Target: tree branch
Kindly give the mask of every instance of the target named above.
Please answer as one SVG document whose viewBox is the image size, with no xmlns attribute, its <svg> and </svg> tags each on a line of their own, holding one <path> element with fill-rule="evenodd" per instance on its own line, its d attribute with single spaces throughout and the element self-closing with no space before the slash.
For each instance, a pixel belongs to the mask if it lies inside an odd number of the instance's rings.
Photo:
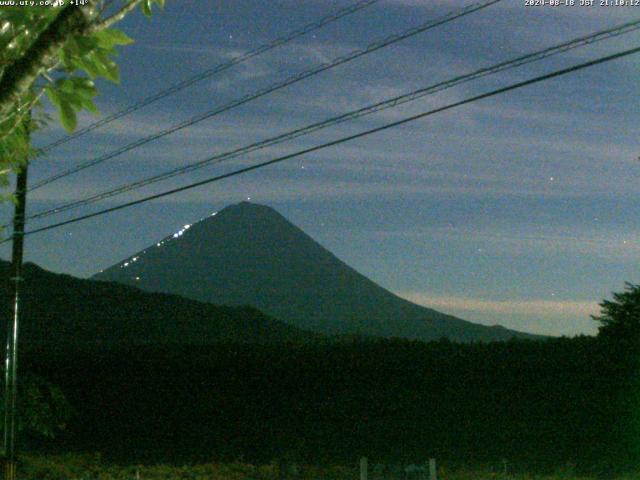
<svg viewBox="0 0 640 480">
<path fill-rule="evenodd" d="M 58 15 L 41 33 L 37 39 L 21 57 L 12 64 L 6 67 L 0 82 L 0 120 L 4 120 L 19 101 L 22 96 L 31 86 L 41 72 L 46 66 L 51 64 L 54 58 L 67 40 L 73 35 L 85 32 L 92 20 L 92 8 L 67 5 Z"/>
<path fill-rule="evenodd" d="M 139 5 L 143 0 L 131 0 L 126 4 L 117 12 L 111 16 L 99 22 L 95 23 L 89 27 L 89 33 L 94 33 L 110 27 L 114 24 L 120 21 L 129 13 Z"/>
<path fill-rule="evenodd" d="M 0 133 L 0 142 L 6 138 L 13 133 L 23 120 L 25 116 L 30 114 L 32 109 L 45 92 L 45 88 L 43 86 L 38 93 L 34 97 L 31 102 L 27 105 L 20 106 L 17 108 L 15 117 L 13 120 L 13 124 L 7 132 Z M 0 121 L 0 125 L 4 122 L 8 120 L 8 118 Z M 0 176 L 2 173 L 0 171 Z"/>
<path fill-rule="evenodd" d="M 59 53 L 68 39 L 75 35 L 90 35 L 110 27 L 121 20 L 142 2 L 142 0 L 128 0 L 118 11 L 111 16 L 103 20 L 99 20 L 99 13 L 95 5 L 79 6 L 68 4 L 57 16 L 39 35 L 34 42 L 19 59 L 4 68 L 0 80 L 0 123 L 9 120 L 24 94 L 29 90 L 39 76 L 57 62 Z"/>
</svg>

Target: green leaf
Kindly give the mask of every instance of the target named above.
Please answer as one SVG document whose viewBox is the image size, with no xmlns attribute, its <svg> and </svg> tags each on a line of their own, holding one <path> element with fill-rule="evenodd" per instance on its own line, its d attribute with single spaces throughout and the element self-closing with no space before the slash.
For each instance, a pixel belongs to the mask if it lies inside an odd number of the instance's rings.
<svg viewBox="0 0 640 480">
<path fill-rule="evenodd" d="M 76 112 L 85 108 L 97 114 L 97 108 L 93 102 L 91 92 L 95 91 L 93 85 L 87 83 L 88 79 L 77 77 L 70 79 L 61 79 L 57 81 L 55 85 L 49 86 L 45 89 L 48 97 L 59 112 L 61 122 L 67 131 L 72 132 L 75 128 L 77 124 L 77 116 Z M 83 93 L 79 95 L 79 91 L 73 89 L 74 82 L 85 87 Z"/>
<path fill-rule="evenodd" d="M 93 36 L 76 36 L 75 38 L 81 54 L 85 52 L 89 52 L 98 48 L 99 48 L 99 43 L 98 39 Z"/>
<path fill-rule="evenodd" d="M 89 99 L 83 99 L 82 102 L 82 107 L 83 107 L 88 110 L 92 113 L 95 114 L 99 114 L 99 111 L 93 100 Z"/>
<path fill-rule="evenodd" d="M 78 77 L 76 76 L 69 79 L 73 84 L 76 89 L 80 89 L 84 91 L 88 91 L 92 92 L 92 95 L 96 95 L 97 91 L 95 85 L 93 81 L 85 77 Z"/>
<path fill-rule="evenodd" d="M 119 71 L 116 62 L 110 58 L 108 54 L 103 50 L 98 49 L 93 51 L 86 55 L 81 59 L 81 63 L 84 70 L 93 78 L 101 76 L 115 83 L 119 83 Z"/>
<path fill-rule="evenodd" d="M 151 7 L 152 3 L 152 0 L 143 0 L 141 3 L 141 8 L 143 13 L 148 17 L 152 16 L 152 11 Z"/>
<path fill-rule="evenodd" d="M 61 122 L 66 130 L 70 133 L 76 128 L 77 124 L 77 118 L 76 113 L 73 107 L 68 103 L 62 103 L 60 110 L 60 116 Z"/>
<path fill-rule="evenodd" d="M 126 45 L 130 44 L 135 41 L 119 29 L 111 28 L 99 32 L 94 35 L 94 38 L 96 38 L 99 46 L 103 48 L 110 49 L 116 46 L 121 45 Z"/>
<path fill-rule="evenodd" d="M 98 50 L 93 53 L 96 59 L 96 65 L 99 67 L 101 76 L 102 76 L 115 83 L 119 83 L 120 80 L 118 67 L 115 61 L 110 58 L 104 51 Z"/>
<path fill-rule="evenodd" d="M 120 77 L 119 68 L 116 62 L 112 60 L 109 59 L 109 60 L 106 64 L 109 74 L 106 78 L 110 80 L 115 83 L 120 83 Z"/>
<path fill-rule="evenodd" d="M 70 95 L 76 96 L 82 99 L 91 99 L 97 95 L 97 90 L 93 81 L 90 78 L 75 76 L 74 76 L 56 81 L 56 86 L 62 91 Z"/>
<path fill-rule="evenodd" d="M 44 89 L 48 97 L 52 103 L 56 108 L 60 109 L 61 101 L 59 94 L 57 90 L 57 89 L 52 86 L 48 86 Z"/>
<path fill-rule="evenodd" d="M 95 78 L 101 76 L 105 73 L 105 70 L 100 59 L 95 55 L 95 52 L 90 52 L 90 53 L 79 58 L 75 59 L 74 63 L 78 65 L 78 67 L 86 72 L 91 78 Z"/>
</svg>

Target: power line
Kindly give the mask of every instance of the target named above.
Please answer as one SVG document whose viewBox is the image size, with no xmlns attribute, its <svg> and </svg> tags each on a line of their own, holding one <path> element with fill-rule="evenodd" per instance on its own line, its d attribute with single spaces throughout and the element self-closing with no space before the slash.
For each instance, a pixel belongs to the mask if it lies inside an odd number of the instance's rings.
<svg viewBox="0 0 640 480">
<path fill-rule="evenodd" d="M 556 71 L 478 95 L 425 112 L 418 114 L 368 130 L 289 154 L 267 161 L 193 183 L 112 207 L 26 232 L 25 235 L 30 235 L 57 228 L 91 218 L 99 216 L 136 205 L 208 184 L 216 182 L 287 160 L 363 137 L 398 126 L 457 107 L 557 77 L 596 65 L 604 63 L 640 52 L 640 46 Z M 4 243 L 9 240 L 5 240 L 0 243 Z"/>
<path fill-rule="evenodd" d="M 502 62 L 493 66 L 482 68 L 471 73 L 458 76 L 451 79 L 398 96 L 319 122 L 287 132 L 283 134 L 239 148 L 181 167 L 150 177 L 123 185 L 113 189 L 30 215 L 28 219 L 42 218 L 83 206 L 143 187 L 148 185 L 196 170 L 212 164 L 235 158 L 242 155 L 269 147 L 343 122 L 352 120 L 409 102 L 472 80 L 544 59 L 579 47 L 624 34 L 640 29 L 640 18 L 590 35 L 577 38 L 556 46 L 551 47 Z"/>
<path fill-rule="evenodd" d="M 330 23 L 368 7 L 381 0 L 361 0 L 352 5 L 348 6 L 326 16 L 317 21 L 304 26 L 242 55 L 236 56 L 226 62 L 216 65 L 188 78 L 176 83 L 121 110 L 103 118 L 73 133 L 44 146 L 39 149 L 40 153 L 45 153 L 57 147 L 114 121 L 203 80 L 209 78 L 234 66 L 292 41 L 313 31 L 320 29 Z"/>
<path fill-rule="evenodd" d="M 217 108 L 191 118 L 157 133 L 138 140 L 113 151 L 43 180 L 33 185 L 29 190 L 34 190 L 50 183 L 98 164 L 141 146 L 212 117 L 225 112 L 276 91 L 363 56 L 433 28 L 455 20 L 461 17 L 490 6 L 503 0 L 485 0 L 454 11 L 438 19 L 427 22 L 397 34 L 392 35 L 371 44 L 364 48 L 339 57 L 328 63 L 324 63 L 289 77 L 283 81 L 278 82 Z"/>
</svg>

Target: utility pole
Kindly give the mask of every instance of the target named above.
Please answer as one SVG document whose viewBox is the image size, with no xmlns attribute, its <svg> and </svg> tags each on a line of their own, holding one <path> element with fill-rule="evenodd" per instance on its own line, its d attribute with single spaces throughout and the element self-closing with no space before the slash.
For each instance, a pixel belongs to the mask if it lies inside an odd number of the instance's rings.
<svg viewBox="0 0 640 480">
<path fill-rule="evenodd" d="M 8 319 L 5 365 L 4 418 L 4 480 L 16 480 L 15 444 L 16 426 L 17 375 L 17 352 L 19 320 L 21 315 L 20 290 L 22 280 L 22 272 L 27 185 L 28 159 L 26 159 L 24 164 L 18 172 L 15 191 L 15 204 L 12 239 L 12 261 L 10 269 L 9 285 L 12 303 L 11 312 L 12 318 Z"/>
</svg>

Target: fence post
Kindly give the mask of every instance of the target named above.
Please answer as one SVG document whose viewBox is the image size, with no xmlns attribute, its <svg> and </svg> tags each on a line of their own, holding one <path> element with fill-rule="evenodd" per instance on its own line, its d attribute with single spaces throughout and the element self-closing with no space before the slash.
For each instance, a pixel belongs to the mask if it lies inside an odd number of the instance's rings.
<svg viewBox="0 0 640 480">
<path fill-rule="evenodd" d="M 430 458 L 429 461 L 429 480 L 437 480 L 437 472 L 436 459 L 434 458 Z"/>
<path fill-rule="evenodd" d="M 368 480 L 368 462 L 367 457 L 361 457 L 360 462 L 360 480 Z"/>
</svg>

